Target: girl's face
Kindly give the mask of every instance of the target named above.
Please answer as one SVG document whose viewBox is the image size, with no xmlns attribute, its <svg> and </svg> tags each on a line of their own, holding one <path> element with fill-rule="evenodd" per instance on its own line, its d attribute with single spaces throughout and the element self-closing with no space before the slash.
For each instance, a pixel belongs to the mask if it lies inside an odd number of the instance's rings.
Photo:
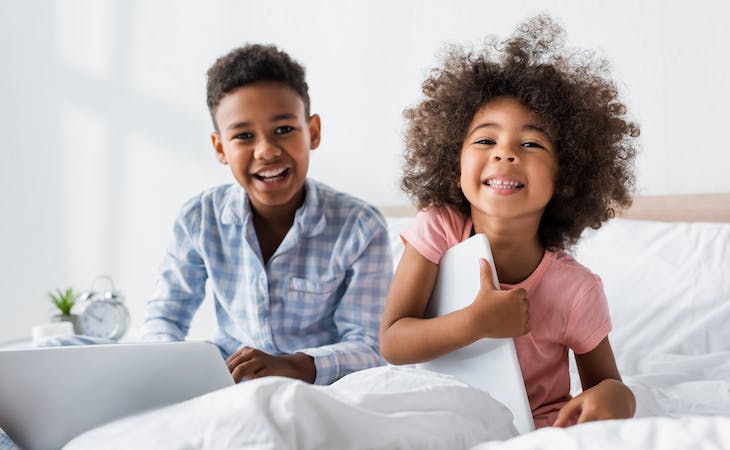
<svg viewBox="0 0 730 450">
<path fill-rule="evenodd" d="M 553 194 L 558 164 L 556 148 L 534 115 L 516 99 L 511 97 L 498 97 L 488 102 L 477 111 L 467 129 L 467 134 L 462 146 L 460 162 L 461 171 L 460 186 L 471 205 L 472 217 L 476 224 L 483 219 L 526 219 L 539 221 L 546 206 Z"/>
</svg>

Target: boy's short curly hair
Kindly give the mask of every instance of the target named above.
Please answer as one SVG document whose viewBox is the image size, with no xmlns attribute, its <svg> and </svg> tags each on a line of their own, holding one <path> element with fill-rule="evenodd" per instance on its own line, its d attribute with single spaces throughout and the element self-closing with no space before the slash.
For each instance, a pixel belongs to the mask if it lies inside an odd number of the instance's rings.
<svg viewBox="0 0 730 450">
<path fill-rule="evenodd" d="M 446 53 L 441 67 L 433 69 L 422 85 L 424 98 L 417 106 L 405 110 L 407 125 L 405 136 L 406 146 L 401 187 L 414 201 L 419 209 L 434 206 L 452 205 L 465 214 L 470 215 L 470 206 L 459 186 L 461 150 L 468 126 L 478 109 L 495 97 L 508 96 L 516 98 L 542 121 L 557 149 L 559 165 L 554 193 L 542 216 L 538 234 L 545 248 L 566 249 L 576 243 L 585 227 L 599 228 L 603 222 L 615 215 L 614 208 L 629 207 L 634 186 L 634 165 L 639 127 L 626 119 L 626 109 L 619 99 L 617 86 L 609 77 L 610 69 L 606 60 L 597 60 L 591 52 L 566 52 L 564 46 L 564 30 L 548 16 L 540 15 L 524 22 L 510 39 L 499 43 L 491 36 L 482 52 L 469 52 L 460 47 L 452 47 Z"/>
<path fill-rule="evenodd" d="M 305 80 L 305 70 L 303 66 L 294 60 L 285 52 L 272 45 L 250 44 L 231 51 L 227 54 L 217 59 L 207 72 L 207 103 L 214 125 L 217 129 L 215 115 L 221 99 L 227 94 L 240 87 L 261 81 L 273 81 L 280 82 L 288 86 L 298 93 L 304 102 L 305 116 L 309 118 L 310 102 L 307 84 Z"/>
</svg>

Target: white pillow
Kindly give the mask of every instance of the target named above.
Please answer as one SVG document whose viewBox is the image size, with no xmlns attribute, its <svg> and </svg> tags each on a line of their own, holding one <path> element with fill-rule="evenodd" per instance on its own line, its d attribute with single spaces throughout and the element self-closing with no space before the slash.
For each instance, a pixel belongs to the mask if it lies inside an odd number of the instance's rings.
<svg viewBox="0 0 730 450">
<path fill-rule="evenodd" d="M 389 237 L 393 260 L 393 268 L 396 268 L 404 250 L 404 245 L 400 237 L 400 235 L 411 223 L 414 219 L 413 217 L 387 217 L 386 221 L 388 228 Z"/>
<path fill-rule="evenodd" d="M 587 231 L 575 251 L 575 258 L 602 278 L 608 298 L 614 329 L 611 335 L 612 345 L 617 354 L 628 352 L 646 353 L 651 352 L 695 354 L 730 350 L 730 327 L 726 325 L 730 319 L 730 223 L 677 223 L 612 219 L 600 229 Z"/>
</svg>

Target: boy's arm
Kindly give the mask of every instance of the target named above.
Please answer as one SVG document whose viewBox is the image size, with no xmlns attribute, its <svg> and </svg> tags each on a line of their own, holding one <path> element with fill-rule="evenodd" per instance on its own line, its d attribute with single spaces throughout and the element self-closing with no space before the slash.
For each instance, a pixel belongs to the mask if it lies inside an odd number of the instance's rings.
<svg viewBox="0 0 730 450">
<path fill-rule="evenodd" d="M 347 270 L 346 281 L 347 286 L 334 313 L 334 321 L 340 337 L 339 342 L 324 346 L 297 350 L 313 357 L 316 370 L 315 384 L 328 384 L 349 373 L 384 364 L 378 350 L 378 330 L 392 275 L 392 261 L 387 230 L 383 217 L 379 215 L 372 215 L 349 232 L 354 235 L 351 240 L 364 242 L 365 248 Z"/>
<path fill-rule="evenodd" d="M 153 295 L 146 303 L 146 317 L 143 324 L 141 340 L 149 342 L 180 341 L 185 339 L 193 316 L 205 296 L 206 269 L 195 241 L 194 225 L 199 225 L 200 219 L 199 208 L 192 208 L 188 204 L 175 223 L 173 230 L 173 241 L 168 248 L 159 269 L 159 274 Z"/>
</svg>

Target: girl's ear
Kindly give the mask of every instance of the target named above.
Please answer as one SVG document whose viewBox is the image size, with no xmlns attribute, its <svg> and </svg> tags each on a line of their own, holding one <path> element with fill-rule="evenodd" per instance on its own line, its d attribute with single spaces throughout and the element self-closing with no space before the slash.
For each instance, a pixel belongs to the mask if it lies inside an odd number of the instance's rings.
<svg viewBox="0 0 730 450">
<path fill-rule="evenodd" d="M 318 147 L 320 143 L 321 131 L 321 122 L 320 118 L 317 114 L 313 114 L 309 120 L 310 146 L 310 150 L 314 150 Z"/>
<path fill-rule="evenodd" d="M 227 160 L 219 134 L 216 132 L 211 133 L 211 141 L 215 151 L 217 160 L 222 164 L 227 165 Z"/>
</svg>

